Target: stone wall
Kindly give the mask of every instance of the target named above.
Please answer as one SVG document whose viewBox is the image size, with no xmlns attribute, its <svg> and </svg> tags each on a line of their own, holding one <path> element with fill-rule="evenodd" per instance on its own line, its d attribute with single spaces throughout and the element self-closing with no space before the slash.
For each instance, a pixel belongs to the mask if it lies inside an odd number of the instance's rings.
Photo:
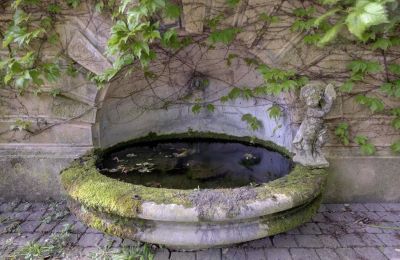
<svg viewBox="0 0 400 260">
<path fill-rule="evenodd" d="M 135 72 L 126 77 L 119 76 L 100 90 L 82 75 L 75 78 L 65 76 L 56 84 L 45 86 L 49 90 L 57 88 L 61 89 L 61 94 L 55 97 L 46 92 L 38 96 L 28 93 L 21 97 L 6 89 L 0 89 L 0 163 L 0 196 L 33 199 L 62 196 L 58 174 L 71 160 L 94 146 L 106 147 L 152 132 L 181 132 L 191 130 L 223 132 L 236 135 L 254 135 L 260 138 L 271 140 L 291 150 L 291 140 L 302 118 L 303 108 L 295 93 L 255 100 L 240 100 L 225 103 L 215 102 L 216 108 L 213 113 L 203 109 L 196 115 L 190 110 L 198 97 L 211 102 L 226 94 L 232 84 L 254 88 L 261 80 L 257 71 L 235 58 L 229 66 L 226 58 L 230 52 L 239 56 L 257 58 L 271 66 L 306 72 L 312 79 L 339 85 L 348 74 L 346 63 L 353 57 L 370 57 L 375 54 L 350 46 L 337 45 L 321 49 L 304 44 L 302 40 L 304 35 L 292 32 L 289 27 L 293 19 L 283 12 L 299 6 L 298 2 L 265 1 L 251 0 L 248 4 L 254 6 L 239 5 L 225 21 L 226 25 L 243 25 L 247 29 L 240 33 L 237 40 L 229 49 L 218 46 L 215 50 L 204 50 L 190 46 L 179 54 L 165 71 L 165 57 L 161 56 L 152 66 L 152 71 L 161 76 L 150 82 L 141 72 Z M 359 201 L 400 201 L 399 156 L 392 155 L 388 148 L 391 142 L 400 136 L 390 125 L 391 116 L 373 115 L 354 101 L 354 94 L 344 96 L 339 96 L 333 110 L 326 119 L 330 129 L 331 138 L 325 149 L 331 164 L 329 181 L 326 193 L 326 201 L 342 202 Z M 97 74 L 110 67 L 113 59 L 103 55 L 111 21 L 83 5 L 79 15 L 66 15 L 65 22 L 58 26 L 63 48 L 67 50 L 69 56 L 86 70 Z M 181 35 L 196 34 L 201 37 L 205 26 L 202 21 L 206 17 L 214 17 L 216 10 L 224 11 L 226 7 L 221 1 L 211 1 L 211 7 L 202 2 L 183 1 L 183 12 L 180 23 L 173 21 L 163 21 L 176 26 Z M 337 124 L 343 121 L 349 124 L 353 137 L 355 132 L 367 135 L 378 148 L 375 156 L 362 156 L 354 142 L 347 146 L 341 145 L 333 132 Z M 255 29 L 262 28 L 262 24 L 253 23 L 258 11 L 279 15 L 282 21 L 267 28 L 263 34 L 256 33 Z M 209 86 L 201 90 L 187 88 L 194 71 L 199 72 L 209 80 Z M 262 122 L 262 128 L 254 132 L 241 120 L 241 116 L 247 113 L 255 114 Z M 10 127 L 20 118 L 32 122 L 33 134 L 25 131 L 11 131 Z M 283 110 L 283 117 L 276 122 L 268 117 L 266 111 L 273 104 L 279 104 Z M 364 88 L 376 84 L 372 78 L 367 78 Z M 386 98 L 386 104 L 395 104 L 393 100 Z"/>
</svg>

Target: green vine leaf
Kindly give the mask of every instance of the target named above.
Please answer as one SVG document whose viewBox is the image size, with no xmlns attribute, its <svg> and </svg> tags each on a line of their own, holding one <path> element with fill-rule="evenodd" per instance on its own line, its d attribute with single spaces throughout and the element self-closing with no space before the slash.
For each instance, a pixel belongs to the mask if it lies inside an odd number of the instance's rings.
<svg viewBox="0 0 400 260">
<path fill-rule="evenodd" d="M 346 81 L 343 85 L 341 85 L 339 89 L 340 89 L 340 91 L 344 92 L 349 93 L 353 90 L 354 86 L 354 83 L 351 81 L 350 80 Z"/>
<path fill-rule="evenodd" d="M 341 123 L 336 127 L 335 132 L 335 134 L 340 140 L 344 145 L 349 145 L 350 141 L 349 136 L 349 127 L 347 123 Z"/>
<path fill-rule="evenodd" d="M 369 141 L 367 137 L 362 135 L 357 135 L 355 138 L 355 142 L 360 146 L 360 150 L 363 155 L 371 155 L 375 154 L 376 150 L 375 146 L 371 143 Z"/>
<path fill-rule="evenodd" d="M 366 106 L 373 112 L 380 112 L 384 110 L 384 104 L 382 100 L 378 98 L 365 96 L 366 95 L 357 95 L 355 99 L 357 103 Z"/>
<path fill-rule="evenodd" d="M 235 39 L 237 34 L 241 31 L 239 28 L 226 28 L 228 29 L 218 30 L 210 33 L 209 38 L 209 40 L 213 43 L 222 43 L 227 45 L 231 43 Z"/>
<path fill-rule="evenodd" d="M 278 120 L 281 116 L 282 112 L 279 106 L 278 105 L 274 105 L 267 109 L 268 113 L 268 114 L 271 119 Z"/>
<path fill-rule="evenodd" d="M 391 146 L 391 149 L 393 153 L 398 154 L 400 154 L 400 140 L 395 141 Z"/>
<path fill-rule="evenodd" d="M 250 114 L 244 114 L 241 120 L 246 122 L 250 128 L 251 130 L 255 131 L 261 128 L 263 123 L 254 116 Z"/>
</svg>

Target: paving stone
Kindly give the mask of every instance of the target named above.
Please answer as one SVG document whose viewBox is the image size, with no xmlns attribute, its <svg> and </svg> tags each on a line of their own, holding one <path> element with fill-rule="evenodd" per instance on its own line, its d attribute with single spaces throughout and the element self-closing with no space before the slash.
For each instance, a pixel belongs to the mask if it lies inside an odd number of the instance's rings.
<svg viewBox="0 0 400 260">
<path fill-rule="evenodd" d="M 102 232 L 96 229 L 88 227 L 86 231 L 86 233 L 93 233 L 98 234 L 102 233 Z"/>
<path fill-rule="evenodd" d="M 330 235 L 319 235 L 318 238 L 322 243 L 325 246 L 323 247 L 332 248 L 336 248 L 340 247 L 340 245 L 336 238 L 334 236 Z"/>
<path fill-rule="evenodd" d="M 355 212 L 364 212 L 369 210 L 362 204 L 360 203 L 352 203 L 347 205 L 349 206 L 345 208 L 347 208 L 352 211 Z"/>
<path fill-rule="evenodd" d="M 266 258 L 265 254 L 264 249 L 259 249 L 247 248 L 245 249 L 246 259 L 251 260 L 265 260 Z"/>
<path fill-rule="evenodd" d="M 356 216 L 350 212 L 324 212 L 323 215 L 329 220 L 333 222 L 352 222 L 356 221 Z"/>
<path fill-rule="evenodd" d="M 312 221 L 315 222 L 326 222 L 329 220 L 322 214 L 324 213 L 319 213 L 315 214 L 312 218 Z"/>
<path fill-rule="evenodd" d="M 323 234 L 322 233 L 320 229 L 316 223 L 307 223 L 299 227 L 301 233 L 307 235 Z"/>
<path fill-rule="evenodd" d="M 72 227 L 71 230 L 72 233 L 83 233 L 88 229 L 86 225 L 85 225 L 81 222 L 75 222 Z"/>
<path fill-rule="evenodd" d="M 385 211 L 387 212 L 377 212 L 377 214 L 381 217 L 381 221 L 396 222 L 400 222 L 400 212 L 389 212 Z"/>
<path fill-rule="evenodd" d="M 361 228 L 363 231 L 363 232 L 367 233 L 371 233 L 376 234 L 381 233 L 383 232 L 381 228 L 373 227 L 365 225 L 366 226 L 362 226 Z"/>
<path fill-rule="evenodd" d="M 103 247 L 108 245 L 112 247 L 119 247 L 121 245 L 122 241 L 122 239 L 118 237 L 114 236 L 112 236 L 105 234 L 102 240 L 99 244 L 99 246 L 103 246 Z"/>
<path fill-rule="evenodd" d="M 256 240 L 254 240 L 249 242 L 244 246 L 249 247 L 256 248 L 265 247 L 272 247 L 272 243 L 270 238 L 268 237 L 265 238 Z"/>
<path fill-rule="evenodd" d="M 328 210 L 326 206 L 325 205 L 327 204 L 321 204 L 317 212 L 326 212 Z"/>
<path fill-rule="evenodd" d="M 172 252 L 170 258 L 170 260 L 195 260 L 196 258 L 196 254 L 193 252 Z"/>
<path fill-rule="evenodd" d="M 18 200 L 13 200 L 15 201 L 5 202 L 7 203 L 2 203 L 0 207 L 0 213 L 9 212 L 14 210 L 12 209 L 14 209 L 19 205 L 20 201 Z"/>
<path fill-rule="evenodd" d="M 370 211 L 385 211 L 385 209 L 382 205 L 381 203 L 365 203 L 364 206 Z"/>
<path fill-rule="evenodd" d="M 161 250 L 157 250 L 154 257 L 154 260 L 169 260 L 170 252 L 166 249 L 159 249 Z"/>
<path fill-rule="evenodd" d="M 271 260 L 291 260 L 292 258 L 290 254 L 288 249 L 282 248 L 267 248 L 269 249 L 265 249 L 265 251 L 266 259 Z"/>
<path fill-rule="evenodd" d="M 365 222 L 365 219 L 370 220 L 374 222 L 378 222 L 382 221 L 382 217 L 377 214 L 377 212 L 367 211 L 369 212 L 359 212 L 357 216 L 356 221 L 361 221 Z"/>
<path fill-rule="evenodd" d="M 24 246 L 30 242 L 34 242 L 40 239 L 41 235 L 40 233 L 25 233 L 13 240 L 14 245 L 19 246 Z"/>
<path fill-rule="evenodd" d="M 360 256 L 355 252 L 353 248 L 338 248 L 334 250 L 336 251 L 336 252 L 340 258 L 340 259 L 345 260 L 351 260 L 360 259 Z"/>
<path fill-rule="evenodd" d="M 338 240 L 340 244 L 344 247 L 362 246 L 365 246 L 365 244 L 359 236 L 355 234 L 345 234 L 337 237 Z"/>
<path fill-rule="evenodd" d="M 79 238 L 78 245 L 84 247 L 97 246 L 98 243 L 102 240 L 103 236 L 102 234 L 86 233 Z"/>
<path fill-rule="evenodd" d="M 295 228 L 293 229 L 288 231 L 283 234 L 289 234 L 293 235 L 297 234 L 301 234 L 300 229 L 299 228 Z"/>
<path fill-rule="evenodd" d="M 31 233 L 35 231 L 41 224 L 41 222 L 39 221 L 26 221 L 22 223 L 19 228 L 20 228 L 20 231 L 24 233 L 24 232 Z"/>
<path fill-rule="evenodd" d="M 319 249 L 315 249 L 317 254 L 320 258 L 320 259 L 325 260 L 340 260 L 339 256 L 338 256 L 334 250 L 335 249 L 327 248 L 317 248 Z"/>
<path fill-rule="evenodd" d="M 139 243 L 136 241 L 134 241 L 130 239 L 123 239 L 122 243 L 121 244 L 122 247 L 135 246 Z"/>
<path fill-rule="evenodd" d="M 400 233 L 396 233 L 398 234 L 376 234 L 378 237 L 385 245 L 390 246 L 400 246 Z"/>
<path fill-rule="evenodd" d="M 16 207 L 13 209 L 13 211 L 18 212 L 27 211 L 31 208 L 31 204 L 28 202 L 23 202 L 21 203 Z"/>
<path fill-rule="evenodd" d="M 382 203 L 381 205 L 388 211 L 400 211 L 400 203 Z"/>
<path fill-rule="evenodd" d="M 318 225 L 320 229 L 323 234 L 338 235 L 345 234 L 346 232 L 345 228 L 343 225 L 336 223 L 318 223 Z"/>
<path fill-rule="evenodd" d="M 295 235 L 295 238 L 297 242 L 299 247 L 310 248 L 316 248 L 323 247 L 323 244 L 319 238 L 315 235 Z"/>
<path fill-rule="evenodd" d="M 327 211 L 334 212 L 342 212 L 346 210 L 343 204 L 325 204 L 325 205 L 327 209 Z"/>
<path fill-rule="evenodd" d="M 384 244 L 375 234 L 371 234 L 365 233 L 364 234 L 360 234 L 362 240 L 364 241 L 365 245 L 370 246 L 384 246 Z"/>
<path fill-rule="evenodd" d="M 69 229 L 71 229 L 73 224 L 74 223 L 70 223 L 66 221 L 62 221 L 58 223 L 56 221 L 55 225 L 56 223 L 57 225 L 54 227 L 53 232 L 62 232 L 64 229 L 69 227 Z"/>
<path fill-rule="evenodd" d="M 400 248 L 392 247 L 383 247 L 385 248 L 381 248 L 381 250 L 386 257 L 392 260 L 396 260 L 400 259 Z"/>
<path fill-rule="evenodd" d="M 314 249 L 296 248 L 291 248 L 290 250 L 293 260 L 319 260 L 319 258 Z"/>
<path fill-rule="evenodd" d="M 359 248 L 354 248 L 354 249 L 358 255 L 362 257 L 362 259 L 367 259 L 380 260 L 384 260 L 388 259 L 376 248 L 372 247 L 357 247 Z"/>
<path fill-rule="evenodd" d="M 30 215 L 29 213 L 29 216 L 25 219 L 28 220 L 41 220 L 41 219 L 45 213 L 47 211 L 44 209 L 40 209 L 42 210 L 33 211 L 32 210 Z"/>
<path fill-rule="evenodd" d="M 54 228 L 57 224 L 57 222 L 52 222 L 48 223 L 41 223 L 39 227 L 38 227 L 36 231 L 39 232 L 43 233 L 47 233 L 53 230 Z"/>
<path fill-rule="evenodd" d="M 396 234 L 400 233 L 400 223 L 386 222 L 379 222 L 381 223 L 376 223 L 377 226 L 379 226 L 382 232 L 383 233 L 392 234 Z"/>
<path fill-rule="evenodd" d="M 222 258 L 222 254 L 221 249 L 210 249 L 208 250 L 204 250 L 196 252 L 196 259 L 199 260 L 219 260 Z"/>
<path fill-rule="evenodd" d="M 9 233 L 7 234 L 0 234 L 0 252 L 2 247 L 8 247 L 13 245 L 14 244 L 13 242 L 16 238 L 20 236 L 18 233 Z"/>
<path fill-rule="evenodd" d="M 294 235 L 281 234 L 279 235 L 275 235 L 272 240 L 275 247 L 297 247 L 297 244 L 295 240 Z"/>
<path fill-rule="evenodd" d="M 97 259 L 94 257 L 96 253 L 99 249 L 100 248 L 94 247 L 85 247 L 82 252 L 81 255 L 82 258 L 80 259 Z"/>
<path fill-rule="evenodd" d="M 227 249 L 222 249 L 222 259 L 224 260 L 228 260 L 235 259 L 242 260 L 246 259 L 246 253 L 244 248 L 225 248 Z"/>
</svg>

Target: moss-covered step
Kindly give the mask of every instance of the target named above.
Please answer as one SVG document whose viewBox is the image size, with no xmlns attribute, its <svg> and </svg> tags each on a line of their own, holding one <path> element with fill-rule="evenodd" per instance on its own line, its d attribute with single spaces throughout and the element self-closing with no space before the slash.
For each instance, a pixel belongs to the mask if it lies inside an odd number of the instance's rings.
<svg viewBox="0 0 400 260">
<path fill-rule="evenodd" d="M 114 147 L 105 151 L 95 151 L 77 160 L 67 169 L 62 172 L 62 183 L 68 195 L 72 211 L 84 222 L 91 226 L 112 234 L 153 243 L 162 244 L 175 248 L 194 249 L 222 246 L 251 240 L 285 231 L 309 220 L 319 204 L 319 199 L 326 181 L 326 172 L 321 169 L 311 169 L 297 164 L 288 175 L 257 187 L 244 187 L 229 189 L 217 189 L 189 190 L 154 188 L 122 182 L 102 175 L 96 168 L 97 160 L 101 160 L 101 154 L 110 152 Z M 248 141 L 264 147 L 284 152 L 284 149 L 265 141 L 252 138 L 235 137 L 218 134 L 213 138 L 228 140 Z M 159 140 L 195 137 L 193 133 L 169 136 L 151 136 L 139 139 L 140 141 L 149 140 L 155 141 Z M 204 138 L 205 132 L 197 136 Z M 130 145 L 138 140 L 134 141 L 123 145 Z M 121 148 L 121 144 L 116 147 Z"/>
</svg>

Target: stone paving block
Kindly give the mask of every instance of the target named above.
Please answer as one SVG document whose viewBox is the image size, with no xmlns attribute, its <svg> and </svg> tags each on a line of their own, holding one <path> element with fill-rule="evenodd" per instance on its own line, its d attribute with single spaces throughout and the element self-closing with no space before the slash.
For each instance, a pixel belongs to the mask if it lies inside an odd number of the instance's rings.
<svg viewBox="0 0 400 260">
<path fill-rule="evenodd" d="M 383 232 L 381 228 L 374 227 L 365 225 L 363 226 L 361 226 L 362 233 L 363 232 L 373 234 L 378 234 Z"/>
<path fill-rule="evenodd" d="M 18 212 L 27 211 L 31 208 L 31 204 L 28 202 L 23 202 L 21 203 L 16 207 L 12 210 L 15 212 Z"/>
<path fill-rule="evenodd" d="M 245 251 L 246 255 L 246 259 L 251 260 L 265 260 L 266 258 L 264 249 L 256 249 L 246 248 Z"/>
<path fill-rule="evenodd" d="M 299 227 L 301 233 L 307 235 L 323 234 L 322 233 L 320 229 L 316 223 L 307 223 Z"/>
<path fill-rule="evenodd" d="M 317 254 L 320 258 L 320 259 L 325 260 L 340 260 L 339 256 L 338 256 L 334 250 L 335 249 L 327 248 L 317 248 L 319 249 L 315 249 Z"/>
<path fill-rule="evenodd" d="M 323 247 L 323 244 L 321 240 L 315 235 L 295 235 L 295 238 L 297 242 L 299 247 L 310 248 L 316 248 Z"/>
<path fill-rule="evenodd" d="M 247 247 L 257 248 L 264 247 L 272 247 L 272 243 L 270 238 L 268 237 L 265 238 L 256 240 L 254 240 L 249 242 L 242 246 Z"/>
<path fill-rule="evenodd" d="M 57 222 L 52 222 L 48 223 L 41 223 L 39 227 L 38 227 L 36 231 L 39 232 L 43 233 L 47 233 L 53 230 L 54 228 L 57 224 Z"/>
<path fill-rule="evenodd" d="M 77 221 L 79 222 L 75 222 L 72 227 L 71 230 L 72 233 L 83 233 L 88 229 L 86 225 L 85 225 L 81 222 Z"/>
<path fill-rule="evenodd" d="M 297 247 L 297 244 L 294 237 L 296 235 L 278 234 L 280 235 L 275 235 L 272 240 L 275 247 Z"/>
<path fill-rule="evenodd" d="M 322 243 L 324 247 L 331 248 L 336 248 L 340 247 L 340 245 L 336 238 L 334 236 L 330 235 L 319 235 L 318 238 Z"/>
<path fill-rule="evenodd" d="M 20 232 L 25 233 L 31 233 L 35 231 L 41 224 L 41 222 L 39 221 L 24 221 L 19 227 Z"/>
<path fill-rule="evenodd" d="M 265 251 L 266 259 L 271 260 L 291 260 L 292 258 L 290 254 L 288 249 L 282 248 L 267 248 L 269 249 L 265 249 Z"/>
<path fill-rule="evenodd" d="M 326 222 L 329 220 L 322 214 L 324 213 L 318 213 L 312 217 L 312 221 L 315 222 Z"/>
<path fill-rule="evenodd" d="M 56 226 L 54 227 L 53 232 L 60 232 L 65 229 L 65 228 L 69 226 L 71 229 L 73 224 L 73 223 L 68 222 L 64 220 L 64 221 L 59 222 L 55 222 Z"/>
<path fill-rule="evenodd" d="M 356 217 L 354 213 L 352 212 L 324 212 L 323 214 L 326 218 L 332 222 L 354 222 L 356 221 Z"/>
<path fill-rule="evenodd" d="M 326 212 L 327 211 L 327 207 L 325 205 L 327 204 L 321 204 L 317 212 Z"/>
<path fill-rule="evenodd" d="M 339 248 L 335 249 L 336 254 L 337 253 L 341 260 L 351 260 L 360 259 L 360 256 L 355 252 L 353 248 Z"/>
<path fill-rule="evenodd" d="M 196 254 L 193 252 L 172 252 L 170 258 L 170 260 L 196 260 Z"/>
<path fill-rule="evenodd" d="M 400 203 L 382 203 L 381 205 L 388 211 L 399 211 L 400 213 Z"/>
<path fill-rule="evenodd" d="M 317 254 L 314 249 L 296 248 L 291 248 L 290 250 L 293 260 L 319 260 L 319 258 Z"/>
<path fill-rule="evenodd" d="M 45 213 L 47 211 L 44 209 L 40 209 L 42 210 L 32 211 L 31 212 L 27 218 L 25 219 L 28 220 L 41 220 L 41 219 Z"/>
<path fill-rule="evenodd" d="M 79 238 L 78 245 L 82 247 L 90 247 L 97 246 L 100 241 L 102 240 L 103 236 L 102 234 L 86 233 Z"/>
<path fill-rule="evenodd" d="M 122 241 L 122 239 L 118 237 L 105 234 L 103 238 L 99 244 L 99 246 L 103 246 L 103 247 L 108 245 L 112 247 L 119 247 L 121 245 Z"/>
<path fill-rule="evenodd" d="M 16 246 L 24 246 L 30 242 L 34 242 L 40 239 L 41 235 L 40 233 L 25 233 L 15 239 L 14 240 L 13 244 Z"/>
<path fill-rule="evenodd" d="M 8 212 L 13 211 L 13 209 L 17 207 L 19 205 L 20 201 L 19 200 L 16 200 L 12 201 L 1 204 L 0 209 L 0 213 Z"/>
<path fill-rule="evenodd" d="M 225 260 L 229 260 L 233 259 L 244 260 L 246 259 L 246 253 L 244 248 L 224 248 L 226 249 L 222 249 L 222 259 Z"/>
<path fill-rule="evenodd" d="M 392 234 L 396 234 L 400 233 L 400 223 L 386 222 L 378 222 L 380 223 L 375 223 L 378 228 L 382 231 L 382 233 Z"/>
<path fill-rule="evenodd" d="M 345 235 L 341 235 L 337 236 L 337 239 L 342 246 L 345 247 L 364 246 L 365 246 L 365 244 L 362 240 L 359 235 L 355 234 L 343 234 Z"/>
<path fill-rule="evenodd" d="M 370 246 L 384 246 L 384 244 L 375 234 L 371 234 L 365 233 L 364 234 L 360 234 L 362 240 L 364 241 L 365 245 Z"/>
<path fill-rule="evenodd" d="M 385 211 L 387 212 L 377 212 L 377 214 L 381 217 L 380 221 L 395 222 L 400 222 L 400 212 L 389 212 Z"/>
<path fill-rule="evenodd" d="M 347 208 L 352 211 L 355 212 L 364 212 L 369 210 L 362 204 L 360 203 L 352 203 L 347 205 L 349 206 L 345 208 Z"/>
<path fill-rule="evenodd" d="M 154 260 L 169 260 L 170 252 L 166 249 L 159 249 L 161 250 L 157 250 L 154 256 Z"/>
<path fill-rule="evenodd" d="M 400 246 L 400 233 L 394 234 L 376 234 L 378 237 L 385 245 L 390 246 Z"/>
<path fill-rule="evenodd" d="M 346 229 L 345 228 L 342 224 L 334 223 L 318 223 L 318 225 L 320 229 L 323 234 L 338 235 L 344 234 L 346 233 Z"/>
<path fill-rule="evenodd" d="M 301 234 L 300 229 L 299 228 L 295 228 L 286 232 L 285 233 L 285 234 L 289 234 L 293 235 L 297 234 Z"/>
<path fill-rule="evenodd" d="M 343 204 L 325 204 L 325 205 L 327 209 L 327 211 L 334 212 L 342 212 L 346 210 Z"/>
<path fill-rule="evenodd" d="M 221 249 L 209 249 L 207 250 L 197 251 L 196 254 L 196 259 L 199 260 L 221 260 L 222 256 L 222 254 Z"/>
<path fill-rule="evenodd" d="M 86 231 L 86 233 L 96 233 L 94 234 L 98 233 L 97 234 L 103 233 L 102 232 L 96 229 L 89 227 L 88 227 Z"/>
<path fill-rule="evenodd" d="M 121 244 L 122 247 L 136 246 L 138 243 L 137 241 L 134 241 L 130 239 L 123 239 L 123 240 Z"/>
<path fill-rule="evenodd" d="M 373 247 L 357 247 L 359 248 L 354 248 L 354 249 L 359 256 L 361 256 L 362 259 L 366 259 L 381 260 L 386 260 L 386 258 L 377 248 Z"/>
<path fill-rule="evenodd" d="M 370 211 L 385 211 L 385 209 L 382 205 L 381 203 L 365 203 L 364 206 Z"/>
<path fill-rule="evenodd" d="M 13 241 L 18 237 L 21 235 L 17 233 L 9 233 L 5 234 L 0 234 L 0 251 L 2 247 L 7 247 L 13 245 Z"/>
<path fill-rule="evenodd" d="M 384 247 L 380 249 L 386 257 L 392 260 L 396 260 L 400 259 L 400 248 L 392 247 Z"/>
</svg>

